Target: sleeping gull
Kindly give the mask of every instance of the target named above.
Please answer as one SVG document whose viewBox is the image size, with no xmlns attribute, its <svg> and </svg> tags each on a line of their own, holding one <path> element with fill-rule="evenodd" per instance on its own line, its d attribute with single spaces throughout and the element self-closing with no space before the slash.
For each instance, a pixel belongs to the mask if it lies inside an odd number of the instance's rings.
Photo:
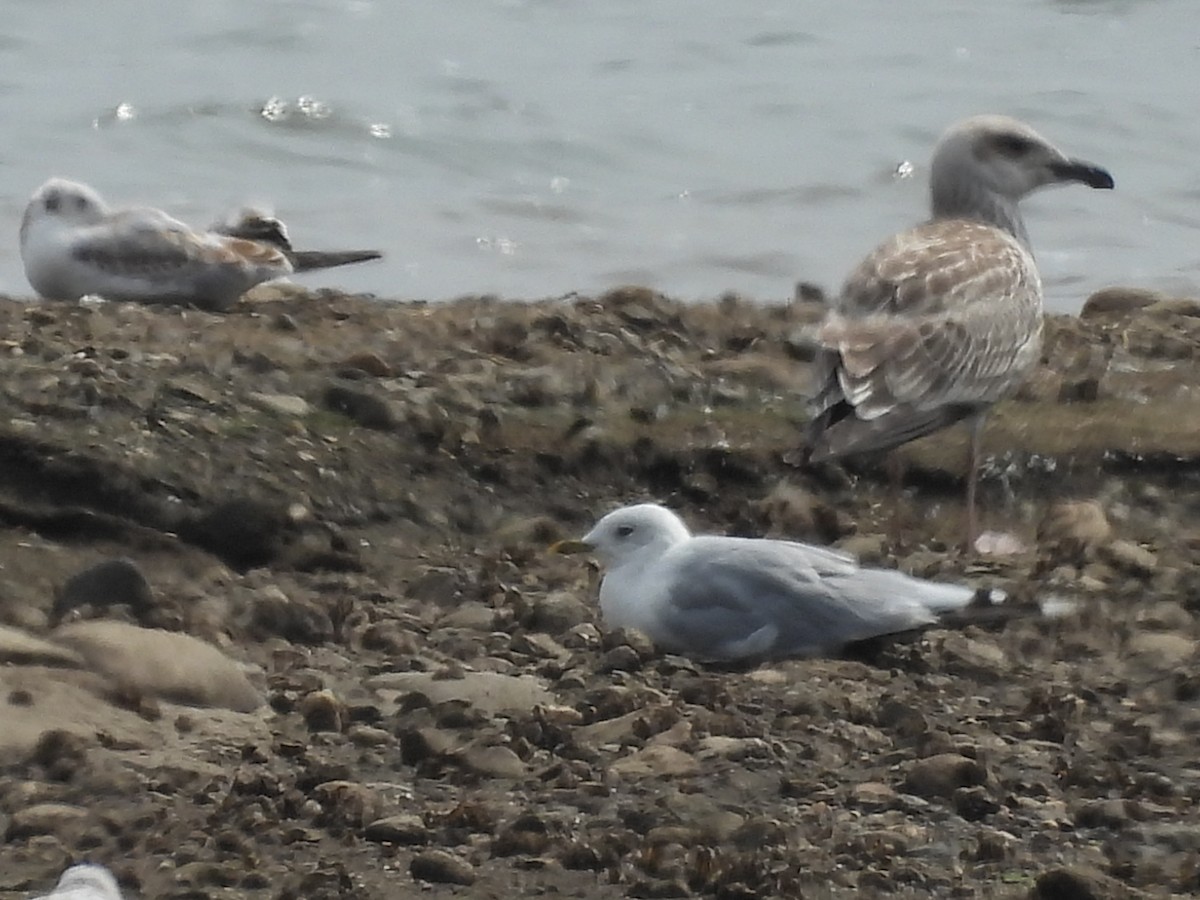
<svg viewBox="0 0 1200 900">
<path fill-rule="evenodd" d="M 971 588 L 922 580 L 893 570 L 861 568 L 852 557 L 827 549 L 788 541 L 717 536 L 693 536 L 679 517 L 663 506 L 649 503 L 623 507 L 604 516 L 580 541 L 561 541 L 551 548 L 558 553 L 595 552 L 605 569 L 599 597 L 603 620 L 609 628 L 636 627 L 663 649 L 711 662 L 831 655 L 853 642 L 928 626 L 938 621 L 938 614 L 970 606 L 977 593 Z"/>
<path fill-rule="evenodd" d="M 971 420 L 970 456 L 966 486 L 967 547 L 974 548 L 978 532 L 975 507 L 980 438 L 987 409 L 1022 383 L 1040 358 L 1042 335 L 1042 287 L 1017 202 L 1038 188 L 1072 181 L 1107 190 L 1115 185 L 1107 170 L 1066 156 L 1026 125 L 1001 115 L 971 117 L 949 128 L 936 146 L 930 171 L 932 219 L 886 240 L 853 270 L 817 332 L 816 393 L 807 443 L 813 463 L 859 452 L 888 450 L 963 419 Z"/>
<path fill-rule="evenodd" d="M 29 201 L 20 228 L 20 252 L 28 280 L 38 294 L 49 299 L 75 300 L 87 295 L 99 295 L 111 300 L 184 304 L 212 310 L 225 310 L 254 285 L 299 271 L 380 258 L 376 250 L 326 254 L 294 252 L 279 220 L 252 212 L 212 230 L 196 230 L 155 208 L 110 209 L 98 193 L 86 185 L 54 177 L 41 186 Z"/>
<path fill-rule="evenodd" d="M 64 871 L 54 889 L 48 894 L 35 898 L 35 900 L 123 900 L 116 880 L 109 870 L 100 865 L 85 863 L 71 866 Z"/>
</svg>

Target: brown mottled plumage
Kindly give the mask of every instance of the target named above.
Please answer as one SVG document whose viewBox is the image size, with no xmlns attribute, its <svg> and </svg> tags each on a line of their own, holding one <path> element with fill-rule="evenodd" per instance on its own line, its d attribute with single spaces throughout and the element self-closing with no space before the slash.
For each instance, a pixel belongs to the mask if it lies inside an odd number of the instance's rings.
<svg viewBox="0 0 1200 900">
<path fill-rule="evenodd" d="M 816 334 L 821 349 L 816 362 L 817 389 L 808 440 L 809 458 L 819 461 L 859 452 L 887 450 L 969 417 L 975 420 L 968 485 L 968 543 L 976 537 L 974 498 L 979 432 L 986 409 L 1017 387 L 1027 377 L 1040 355 L 1042 332 L 1042 288 L 1017 202 L 1027 194 L 1045 185 L 1075 181 L 1097 188 L 1112 188 L 1112 176 L 1094 165 L 1066 157 L 1027 126 L 1004 116 L 979 116 L 954 125 L 940 140 L 931 168 L 932 220 L 888 239 L 856 266 Z"/>
<path fill-rule="evenodd" d="M 249 221 L 244 215 L 227 228 L 203 230 L 193 228 L 154 208 L 111 210 L 96 191 L 82 184 L 55 177 L 42 185 L 27 204 L 20 228 L 20 250 L 27 278 L 39 295 L 51 299 L 74 300 L 92 294 L 119 301 L 186 304 L 213 310 L 225 310 L 254 285 L 299 271 L 379 258 L 378 251 L 294 252 L 278 219 Z"/>
</svg>

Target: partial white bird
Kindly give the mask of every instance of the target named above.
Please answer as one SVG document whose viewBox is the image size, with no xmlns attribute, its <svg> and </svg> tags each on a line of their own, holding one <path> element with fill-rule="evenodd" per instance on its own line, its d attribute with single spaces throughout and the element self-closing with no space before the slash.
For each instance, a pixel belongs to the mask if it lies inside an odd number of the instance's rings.
<svg viewBox="0 0 1200 900">
<path fill-rule="evenodd" d="M 37 190 L 26 207 L 20 229 L 20 250 L 27 278 L 39 295 L 49 299 L 75 300 L 93 294 L 110 300 L 191 305 L 210 310 L 226 310 L 254 285 L 300 271 L 380 258 L 378 251 L 354 251 L 326 255 L 294 252 L 281 223 L 272 218 L 278 229 L 262 231 L 252 215 L 244 215 L 216 230 L 196 230 L 153 207 L 111 210 L 97 192 L 86 185 L 54 177 Z"/>
<path fill-rule="evenodd" d="M 718 536 L 692 536 L 679 516 L 659 504 L 636 504 L 606 514 L 580 541 L 561 541 L 551 548 L 558 553 L 595 552 L 605 570 L 599 596 L 603 621 L 608 628 L 629 627 L 643 631 L 661 648 L 705 661 L 735 661 L 836 654 L 850 643 L 933 625 L 940 614 L 966 608 L 978 594 L 970 587 L 926 581 L 892 570 L 861 568 L 852 557 L 827 549 L 795 542 Z"/>
<path fill-rule="evenodd" d="M 1008 117 L 985 114 L 952 125 L 936 145 L 930 172 L 932 219 L 888 239 L 867 256 L 849 276 L 816 335 L 819 346 L 813 416 L 806 440 L 811 461 L 817 462 L 859 452 L 888 450 L 966 418 L 972 424 L 967 486 L 967 545 L 973 548 L 978 533 L 975 498 L 981 432 L 987 409 L 1026 380 L 1040 357 L 1043 325 L 1042 286 L 1018 203 L 1025 195 L 1048 185 L 1076 182 L 1107 190 L 1115 185 L 1109 172 L 1091 163 L 1068 157 L 1025 124 Z"/>
<path fill-rule="evenodd" d="M 85 863 L 71 866 L 64 871 L 54 889 L 48 894 L 33 899 L 35 900 L 122 900 L 122 896 L 116 879 L 108 869 L 100 865 Z"/>
</svg>

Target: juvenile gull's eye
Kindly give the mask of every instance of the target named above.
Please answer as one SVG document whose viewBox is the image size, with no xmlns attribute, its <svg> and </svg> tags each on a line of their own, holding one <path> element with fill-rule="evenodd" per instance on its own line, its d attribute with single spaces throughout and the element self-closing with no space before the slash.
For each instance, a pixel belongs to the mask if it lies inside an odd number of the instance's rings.
<svg viewBox="0 0 1200 900">
<path fill-rule="evenodd" d="M 626 537 L 632 534 L 634 530 L 634 527 L 630 525 L 622 525 L 617 528 L 616 531 L 618 537 Z"/>
<path fill-rule="evenodd" d="M 57 212 L 61 204 L 61 197 L 58 192 L 52 191 L 45 196 L 44 201 L 44 207 L 49 212 Z"/>
<path fill-rule="evenodd" d="M 81 211 L 85 210 L 88 204 L 87 199 L 81 195 L 74 196 L 74 205 L 77 211 Z"/>
<path fill-rule="evenodd" d="M 1022 136 L 1009 134 L 1011 135 L 1001 135 L 995 139 L 995 145 L 998 150 L 1005 155 L 1015 157 L 1021 156 L 1029 152 L 1034 147 L 1033 142 Z"/>
</svg>

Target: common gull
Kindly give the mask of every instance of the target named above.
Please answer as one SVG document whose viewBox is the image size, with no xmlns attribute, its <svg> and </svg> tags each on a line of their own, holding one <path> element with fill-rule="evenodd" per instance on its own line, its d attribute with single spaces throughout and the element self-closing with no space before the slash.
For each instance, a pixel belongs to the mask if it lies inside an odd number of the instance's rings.
<svg viewBox="0 0 1200 900">
<path fill-rule="evenodd" d="M 20 229 L 20 251 L 27 278 L 38 294 L 49 299 L 72 300 L 95 294 L 110 300 L 185 304 L 213 310 L 225 310 L 254 285 L 299 271 L 379 258 L 377 250 L 327 254 L 295 252 L 279 220 L 251 212 L 211 230 L 196 230 L 156 208 L 111 209 L 96 191 L 84 184 L 54 177 L 37 189 L 26 207 Z"/>
<path fill-rule="evenodd" d="M 1110 173 L 1092 163 L 1068 157 L 1025 124 L 1009 117 L 985 114 L 954 124 L 937 143 L 930 170 L 932 219 L 884 241 L 852 271 L 817 332 L 815 412 L 806 439 L 813 463 L 860 452 L 888 450 L 964 419 L 970 422 L 970 455 L 966 485 L 967 545 L 974 548 L 978 532 L 975 503 L 981 433 L 988 408 L 1024 382 L 1040 357 L 1043 324 L 1042 286 L 1018 203 L 1031 192 L 1050 185 L 1076 182 L 1104 190 L 1114 186 Z"/>
<path fill-rule="evenodd" d="M 33 899 L 35 900 L 122 900 L 122 896 L 116 879 L 108 869 L 100 865 L 84 863 L 71 866 L 64 871 L 54 889 L 48 894 Z"/>
<path fill-rule="evenodd" d="M 933 625 L 940 615 L 970 606 L 977 592 L 968 587 L 918 579 L 897 571 L 860 567 L 853 558 L 833 550 L 790 541 L 719 536 L 693 536 L 677 514 L 658 504 L 644 503 L 620 508 L 603 516 L 581 540 L 561 541 L 551 548 L 560 553 L 595 552 L 605 570 L 598 597 L 605 626 L 638 628 L 664 649 L 706 661 L 733 661 L 833 655 L 850 643 Z"/>
</svg>

